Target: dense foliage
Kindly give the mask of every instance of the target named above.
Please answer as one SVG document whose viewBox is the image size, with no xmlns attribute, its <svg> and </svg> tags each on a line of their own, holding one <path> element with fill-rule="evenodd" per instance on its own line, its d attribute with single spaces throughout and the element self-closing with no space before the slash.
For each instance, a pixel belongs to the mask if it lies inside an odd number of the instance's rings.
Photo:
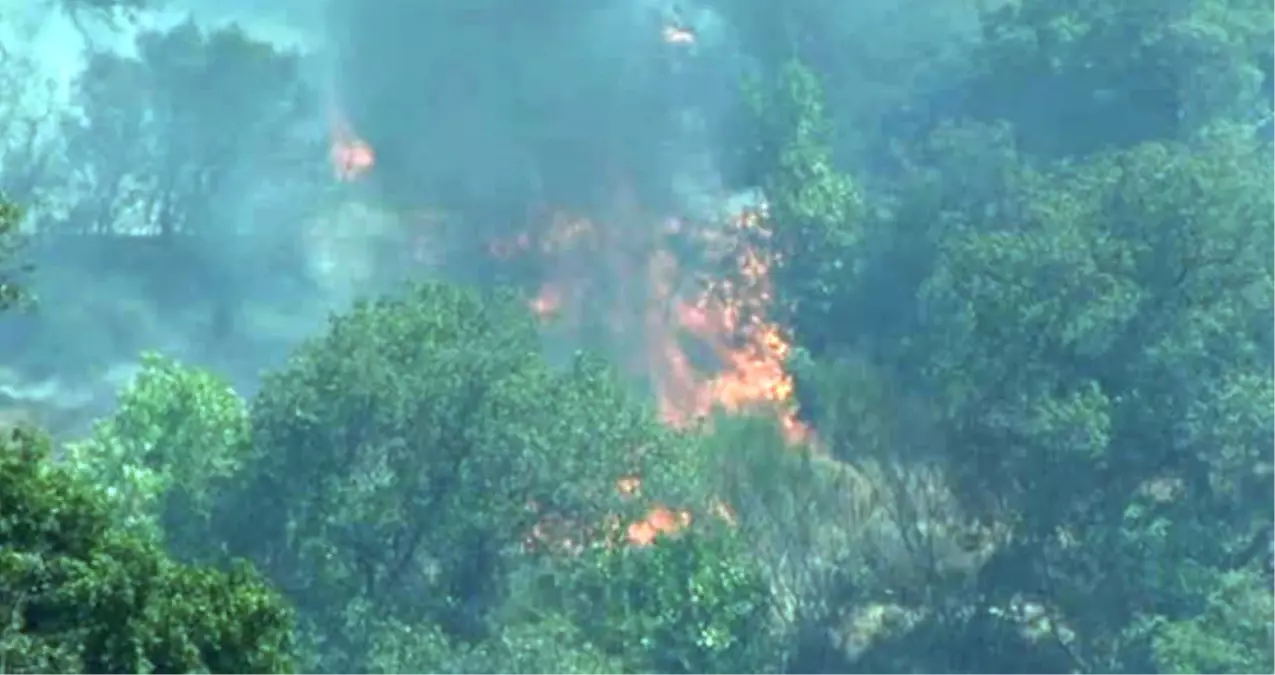
<svg viewBox="0 0 1275 675">
<path fill-rule="evenodd" d="M 771 617 L 772 603 L 765 579 L 742 547 L 748 544 L 724 533 L 675 537 L 648 550 L 620 546 L 596 547 L 573 564 L 564 581 L 557 581 L 569 613 L 585 630 L 590 642 L 624 658 L 642 672 L 683 673 L 770 672 L 782 666 L 782 645 L 772 637 Z"/>
<path fill-rule="evenodd" d="M 763 194 L 766 259 L 774 261 L 772 311 L 795 346 L 787 366 L 814 443 L 793 449 L 774 418 L 723 414 L 691 430 L 665 426 L 632 383 L 589 353 L 548 358 L 539 326 L 519 294 L 439 281 L 409 285 L 338 312 L 244 398 L 215 374 L 152 354 L 109 416 L 50 460 L 47 440 L 22 430 L 6 435 L 0 461 L 0 609 L 13 619 L 0 636 L 0 669 L 27 672 L 570 672 L 1275 672 L 1272 560 L 1275 531 L 1275 169 L 1271 148 L 1273 10 L 1254 0 L 1023 0 L 931 3 L 933 15 L 967 16 L 971 27 L 951 51 L 868 40 L 844 2 L 710 0 L 746 64 L 718 160 L 733 185 Z M 514 80 L 448 108 L 432 92 L 351 80 L 360 116 L 388 143 L 379 198 L 406 201 L 420 184 L 479 222 L 472 243 L 537 198 L 591 199 L 606 179 L 578 174 L 615 148 L 589 142 L 644 114 L 655 138 L 674 122 L 635 93 L 667 73 L 637 69 L 623 82 L 592 62 L 579 93 L 548 75 L 597 36 L 560 36 L 580 3 L 559 2 L 505 35 L 524 48 L 558 34 L 544 61 L 474 55 L 470 77 Z M 99 115 L 71 134 L 80 178 L 94 182 L 134 160 L 149 172 L 130 198 L 114 183 L 94 187 L 81 228 L 119 224 L 121 204 L 173 210 L 161 230 L 215 236 L 224 199 L 253 176 L 235 160 L 235 140 L 210 136 L 195 145 L 129 148 L 144 158 L 115 158 L 119 140 L 90 131 L 188 137 L 209 118 L 192 78 L 204 75 L 256 143 L 279 132 L 304 98 L 293 61 L 231 30 L 209 36 L 189 24 L 141 37 L 140 60 L 97 55 L 77 92 Z M 366 70 L 360 39 L 394 52 L 393 12 L 350 6 L 349 69 Z M 473 144 L 456 171 L 393 139 L 423 123 L 420 145 Z M 565 161 L 524 170 L 508 148 L 560 143 L 577 117 Z M 649 199 L 669 156 L 615 151 Z M 123 82 L 164 81 L 172 99 L 134 101 Z M 482 139 L 451 139 L 450 121 L 471 114 L 488 123 Z M 659 518 L 676 525 L 640 542 L 630 528 Z M 612 102 L 597 118 L 575 109 L 576 95 Z M 8 243 L 20 213 L 3 206 L 0 239 Z M 511 126 L 502 109 L 517 98 L 527 113 Z M 0 304 L 19 296 L 0 269 Z M 461 10 L 441 3 L 425 19 L 442 21 Z M 472 181 L 497 175 L 500 200 Z M 163 158 L 204 172 L 165 172 Z M 169 109 L 167 118 L 137 114 L 148 105 Z M 490 26 L 471 27 L 478 53 Z M 278 107 L 253 92 L 277 91 Z M 457 60 L 439 46 L 429 59 Z"/>
<path fill-rule="evenodd" d="M 7 429 L 0 441 L 0 606 L 6 619 L 0 637 L 0 662 L 6 672 L 181 673 L 291 672 L 293 661 L 292 612 L 285 601 L 246 566 L 237 566 L 227 572 L 175 563 L 154 541 L 120 527 L 103 491 L 53 463 L 46 438 L 28 429 Z"/>
<path fill-rule="evenodd" d="M 0 270 L 0 308 L 7 308 L 24 299 L 29 291 L 22 286 L 16 277 L 24 268 L 16 262 L 20 260 L 20 229 L 23 212 L 15 205 L 6 201 L 0 201 L 0 261 L 4 262 Z"/>
</svg>

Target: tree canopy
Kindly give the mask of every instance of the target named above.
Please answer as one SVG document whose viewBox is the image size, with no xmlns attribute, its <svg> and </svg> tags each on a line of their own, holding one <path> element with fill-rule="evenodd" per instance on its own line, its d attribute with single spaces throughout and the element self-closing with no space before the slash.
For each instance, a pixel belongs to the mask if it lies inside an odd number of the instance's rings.
<svg viewBox="0 0 1275 675">
<path fill-rule="evenodd" d="M 766 310 L 795 410 L 792 417 L 722 405 L 691 425 L 661 419 L 639 380 L 589 350 L 563 350 L 519 289 L 437 279 L 414 282 L 341 308 L 243 394 L 219 373 L 154 353 L 89 436 L 56 448 L 32 430 L 6 432 L 0 454 L 0 601 L 14 618 L 0 637 L 0 668 L 28 672 L 711 672 L 1272 672 L 1275 668 L 1275 383 L 1275 166 L 1271 153 L 1273 9 L 1250 0 L 932 2 L 910 30 L 879 8 L 872 24 L 843 2 L 704 0 L 715 34 L 699 48 L 739 83 L 720 117 L 712 160 L 727 188 L 758 195 L 748 247 L 760 252 Z M 465 213 L 457 237 L 486 245 L 513 212 L 551 202 L 584 209 L 632 176 L 635 200 L 672 199 L 661 170 L 679 154 L 656 144 L 681 123 L 652 91 L 684 61 L 590 60 L 575 81 L 557 73 L 607 39 L 564 30 L 619 21 L 616 6 L 555 2 L 539 13 L 494 2 L 398 14 L 388 5 L 344 3 L 340 91 L 383 162 L 363 198 L 411 210 L 434 198 Z M 136 173 L 141 197 L 101 203 L 181 206 L 155 222 L 222 233 L 243 142 L 273 143 L 306 98 L 297 60 L 230 31 L 207 32 L 192 24 L 142 35 L 139 60 L 97 53 L 76 91 L 91 113 L 68 145 L 83 176 Z M 354 77 L 420 42 L 419 26 L 469 40 L 458 54 L 430 41 L 407 79 Z M 238 134 L 203 133 L 207 92 L 236 109 Z M 681 312 L 706 324 L 707 309 L 655 298 L 636 324 Z M 682 349 L 694 325 L 658 344 L 646 333 L 625 343 L 652 352 Z M 609 34 L 636 55 L 669 47 L 633 32 Z M 0 209 L 0 241 L 17 241 L 18 210 Z M 0 266 L 0 302 L 18 298 L 17 284 Z M 473 261 L 458 256 L 421 274 L 447 275 Z M 647 247 L 659 237 L 616 237 L 620 246 Z M 112 227 L 122 220 L 114 206 L 94 213 Z M 132 128 L 154 145 L 121 146 Z M 471 21 L 509 11 L 509 26 Z M 532 256 L 541 239 L 511 240 Z M 632 145 L 620 133 L 645 118 Z M 151 98 L 125 95 L 141 81 Z"/>
<path fill-rule="evenodd" d="M 52 462 L 48 440 L 35 431 L 7 428 L 0 442 L 0 604 L 7 619 L 0 635 L 0 661 L 7 672 L 165 673 L 170 672 L 289 672 L 292 668 L 292 609 L 247 566 L 224 571 L 178 564 L 152 540 L 136 536 L 115 521 L 104 491 Z"/>
<path fill-rule="evenodd" d="M 21 231 L 22 210 L 13 203 L 6 201 L 0 201 L 0 309 L 7 309 L 29 296 L 30 291 L 22 283 L 18 275 L 30 266 L 22 264 L 21 251 L 22 242 Z"/>
</svg>

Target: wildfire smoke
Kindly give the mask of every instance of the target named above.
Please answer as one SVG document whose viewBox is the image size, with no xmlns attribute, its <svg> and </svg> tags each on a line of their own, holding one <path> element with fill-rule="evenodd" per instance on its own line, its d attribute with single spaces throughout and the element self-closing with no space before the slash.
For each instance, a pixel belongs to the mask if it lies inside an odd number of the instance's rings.
<svg viewBox="0 0 1275 675">
<path fill-rule="evenodd" d="M 541 274 L 529 282 L 528 305 L 552 336 L 581 344 L 607 343 L 618 365 L 649 386 L 664 422 L 680 428 L 698 425 L 717 410 L 728 413 L 761 412 L 776 415 L 791 443 L 808 442 L 811 433 L 796 416 L 792 381 L 784 367 L 790 348 L 782 327 L 768 318 L 774 298 L 770 274 L 774 262 L 765 245 L 770 235 L 763 203 L 706 223 L 642 212 L 629 190 L 619 189 L 614 207 L 602 219 L 551 208 L 529 221 L 526 230 L 486 242 L 491 261 L 508 266 L 531 260 Z M 338 114 L 334 114 L 331 157 L 338 179 L 356 181 L 375 165 L 375 153 Z M 627 541 L 646 546 L 659 535 L 675 532 L 692 522 L 689 512 L 656 505 L 645 518 L 627 526 Z M 616 486 L 624 495 L 638 492 L 641 478 L 631 476 Z M 716 515 L 729 522 L 734 520 L 728 507 L 719 504 Z M 530 536 L 539 541 L 547 532 L 547 523 Z"/>
</svg>

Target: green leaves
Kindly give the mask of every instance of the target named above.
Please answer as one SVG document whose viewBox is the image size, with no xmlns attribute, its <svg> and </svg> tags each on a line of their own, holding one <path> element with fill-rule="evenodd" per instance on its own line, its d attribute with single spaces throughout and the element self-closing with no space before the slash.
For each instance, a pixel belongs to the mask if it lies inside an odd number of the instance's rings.
<svg viewBox="0 0 1275 675">
<path fill-rule="evenodd" d="M 1022 419 L 1072 405 L 1062 403 L 1087 391 L 1109 401 L 1092 409 L 1095 432 L 1110 424 L 1115 434 L 1134 433 L 1131 424 L 1166 429 L 1176 426 L 1190 393 L 1217 372 L 1208 354 L 1228 353 L 1229 366 L 1243 368 L 1256 365 L 1242 335 L 1251 334 L 1240 317 L 1263 311 L 1253 301 L 1271 264 L 1248 254 L 1269 237 L 1255 219 L 1268 199 L 1246 175 L 1265 171 L 1242 146 L 1222 135 L 1183 145 L 1150 145 L 1043 173 L 1026 167 L 1005 178 L 999 200 L 944 214 L 949 225 L 935 233 L 939 255 L 921 296 L 931 331 L 924 348 L 932 376 L 945 382 L 953 416 L 1005 429 L 1005 415 Z M 1028 439 L 1036 434 L 1025 429 L 1000 438 Z M 1224 299 L 1218 288 L 1237 291 Z"/>
<path fill-rule="evenodd" d="M 1160 623 L 1153 639 L 1154 658 L 1161 673 L 1264 673 L 1275 670 L 1275 654 L 1271 650 L 1272 637 L 1271 616 L 1275 609 L 1268 583 L 1249 570 L 1239 570 L 1218 575 L 1211 579 L 1204 611 L 1189 619 Z"/>
<path fill-rule="evenodd" d="M 221 379 L 206 371 L 189 368 L 158 355 L 146 354 L 139 375 L 121 395 L 116 414 L 98 423 L 89 439 L 67 445 L 66 461 L 89 481 L 102 487 L 124 520 L 154 534 L 164 533 L 185 554 L 195 553 L 185 547 L 205 544 L 213 503 L 230 478 L 241 469 L 250 449 L 251 437 L 246 403 Z"/>
<path fill-rule="evenodd" d="M 251 579 L 183 568 L 159 556 L 155 542 L 109 522 L 121 513 L 186 556 L 246 555 L 295 603 L 318 669 L 451 672 L 757 672 L 790 668 L 997 669 L 1270 672 L 1270 594 L 1263 563 L 1272 526 L 1273 328 L 1271 148 L 1253 129 L 1271 115 L 1257 78 L 1270 73 L 1270 8 L 1250 0 L 1019 0 L 982 15 L 983 41 L 936 98 L 916 97 L 911 111 L 843 111 L 857 97 L 881 108 L 917 84 L 859 90 L 834 65 L 857 47 L 819 24 L 836 3 L 802 2 L 776 9 L 717 2 L 761 67 L 752 87 L 747 182 L 764 196 L 764 223 L 753 242 L 770 253 L 776 316 L 799 342 L 794 361 L 803 417 L 834 460 L 783 448 L 773 424 L 755 419 L 722 420 L 695 439 L 663 429 L 604 364 L 583 354 L 559 369 L 543 360 L 540 334 L 518 298 L 432 283 L 355 306 L 268 378 L 250 408 L 212 377 L 155 358 L 93 438 L 68 450 L 72 470 L 102 488 L 79 493 L 42 473 L 1 472 L 0 533 L 0 610 L 15 609 L 0 644 L 3 670 L 209 670 L 283 667 L 289 649 L 277 601 Z M 273 122 L 287 122 L 286 105 L 255 92 L 293 93 L 294 62 L 228 30 L 208 35 L 189 25 L 141 39 L 142 63 L 98 56 L 82 90 L 117 136 L 145 121 L 175 138 L 200 125 L 202 86 Z M 558 147 L 567 90 L 533 91 L 545 64 L 518 64 L 505 55 L 474 72 L 515 74 L 518 86 L 492 89 L 433 120 L 515 99 L 534 118 L 506 136 Z M 528 185 L 510 171 L 498 202 L 446 187 L 456 166 L 402 165 L 385 187 L 405 203 L 438 191 L 473 223 L 461 236 L 484 238 Z M 370 136 L 439 145 L 403 107 L 399 89 L 352 77 L 351 112 Z M 209 174 L 152 205 L 182 204 L 181 228 L 206 222 L 213 185 L 233 189 L 225 164 L 240 140 L 199 136 L 186 160 Z M 695 524 L 646 548 L 599 543 L 656 503 L 693 512 Z M 349 47 L 357 60 L 385 60 L 397 14 L 384 9 Z M 104 138 L 70 148 L 88 170 L 136 162 Z M 145 82 L 169 93 L 168 116 L 125 115 Z M 893 152 L 846 158 L 855 137 L 836 128 L 865 128 Z M 579 196 L 579 176 L 551 171 L 538 198 Z M 459 174 L 480 175 L 507 144 L 494 143 Z M 582 144 L 571 166 L 588 166 L 615 146 Z M 735 529 L 715 531 L 711 508 L 727 504 Z M 618 84 L 597 67 L 586 90 L 605 93 Z M 616 481 L 638 475 L 641 494 L 622 499 Z M 619 161 L 634 176 L 651 160 L 640 152 Z M 456 55 L 433 44 L 423 58 L 453 65 Z M 898 67 L 881 79 L 906 79 L 923 69 Z M 551 57 L 564 63 L 574 47 L 555 43 Z M 858 181 L 837 165 L 871 167 Z M 245 624 L 273 627 L 256 643 Z"/>
<path fill-rule="evenodd" d="M 6 618 L 0 629 L 0 659 L 7 672 L 176 673 L 290 672 L 292 660 L 292 617 L 288 607 L 245 566 L 227 572 L 176 564 L 152 541 L 117 526 L 115 506 L 104 499 L 103 492 L 67 470 L 50 463 L 48 441 L 30 430 L 10 430 L 0 442 L 0 614 Z"/>
<path fill-rule="evenodd" d="M 1269 67 L 1272 33 L 1271 6 L 1251 0 L 1191 0 L 1173 3 L 1139 0 L 1114 4 L 1093 0 L 1023 0 L 1001 4 L 983 17 L 985 41 L 978 52 L 980 74 L 971 85 L 976 112 L 986 121 L 997 119 L 1013 121 L 1024 147 L 1057 157 L 1086 154 L 1104 149 L 1130 147 L 1142 142 L 1185 137 L 1222 119 L 1253 122 L 1262 114 L 1262 68 Z"/>
<path fill-rule="evenodd" d="M 822 325 L 835 320 L 835 313 L 860 272 L 862 198 L 852 179 L 834 166 L 830 119 L 824 108 L 824 95 L 818 76 L 798 61 L 789 61 L 769 79 L 752 82 L 748 90 L 756 127 L 756 146 L 746 161 L 766 201 L 765 224 L 770 236 L 762 243 L 772 255 L 776 265 L 772 275 L 779 291 L 776 316 L 788 322 L 800 339 L 819 340 L 828 329 Z"/>
<path fill-rule="evenodd" d="M 1108 3 L 1084 0 L 1022 0 L 983 15 L 984 42 L 976 48 L 972 78 L 953 83 L 958 114 L 930 122 L 927 139 L 899 144 L 897 174 L 878 166 L 851 208 L 832 186 L 828 128 L 851 117 L 820 108 L 816 75 L 789 65 L 784 83 L 757 88 L 760 166 L 780 260 L 776 294 L 795 315 L 790 324 L 809 362 L 796 376 L 803 412 L 835 454 L 854 459 L 888 457 L 904 475 L 941 457 L 943 480 L 992 531 L 1005 531 L 973 592 L 919 588 L 944 607 L 994 609 L 1034 596 L 1057 616 L 1067 640 L 1061 657 L 1079 669 L 1148 669 L 1152 641 L 1167 655 L 1166 624 L 1181 636 L 1210 621 L 1214 633 L 1180 662 L 1207 669 L 1209 641 L 1247 634 L 1241 619 L 1206 613 L 1202 594 L 1232 569 L 1251 563 L 1253 547 L 1271 528 L 1271 325 L 1272 168 L 1267 141 L 1254 135 L 1254 122 L 1269 118 L 1269 102 L 1258 89 L 1259 69 L 1269 74 L 1270 8 L 1243 0 Z M 838 275 L 828 261 L 854 261 Z"/>
<path fill-rule="evenodd" d="M 286 209 L 308 177 L 296 168 L 298 152 L 313 152 L 310 142 L 299 138 L 296 131 L 312 111 L 313 94 L 301 77 L 299 54 L 253 38 L 234 25 L 207 30 L 189 19 L 171 27 L 138 29 L 131 41 L 136 57 L 97 47 L 87 52 L 85 69 L 76 78 L 74 94 L 85 115 L 65 126 L 67 159 L 73 173 L 68 178 L 83 195 L 75 221 L 62 224 L 80 232 L 112 232 L 123 223 L 152 233 L 212 235 L 227 234 L 227 202 L 250 197 L 259 209 Z M 252 166 L 251 175 L 287 175 L 268 191 L 254 190 L 246 166 Z M 144 208 L 149 215 L 140 218 L 128 214 L 132 207 Z M 120 2 L 105 0 L 113 11 Z M 127 180 L 110 180 L 104 176 L 121 176 Z M 136 5 L 146 0 L 123 0 Z M 315 162 L 315 174 L 324 168 Z"/>
<path fill-rule="evenodd" d="M 660 539 L 648 548 L 596 546 L 566 568 L 558 588 L 568 612 L 583 629 L 588 639 L 609 653 L 622 656 L 633 671 L 678 673 L 771 672 L 783 666 L 783 653 L 776 634 L 770 591 L 760 572 L 747 555 L 744 543 L 724 532 L 694 532 Z"/>
<path fill-rule="evenodd" d="M 16 259 L 21 249 L 21 234 L 20 227 L 23 216 L 23 212 L 19 207 L 0 196 L 0 311 L 30 299 L 30 291 L 18 284 L 17 275 L 28 270 L 28 267 Z"/>
<path fill-rule="evenodd" d="M 322 668 L 359 667 L 377 629 L 360 619 L 352 628 L 345 624 L 365 606 L 406 626 L 434 625 L 449 639 L 464 643 L 485 637 L 488 614 L 503 602 L 506 575 L 528 554 L 524 550 L 537 525 L 548 524 L 551 550 L 564 538 L 578 542 L 607 518 L 639 507 L 621 502 L 615 483 L 676 450 L 676 441 L 604 366 L 584 355 L 560 372 L 542 360 L 536 325 L 517 297 L 501 294 L 485 295 L 455 286 L 428 283 L 407 289 L 401 296 L 363 303 L 333 320 L 326 335 L 301 347 L 283 370 L 267 377 L 252 407 L 253 457 L 242 485 L 221 522 L 232 551 L 258 562 L 271 578 L 291 595 L 328 641 L 323 649 L 346 655 Z"/>
<path fill-rule="evenodd" d="M 459 643 L 449 640 L 435 625 L 418 628 L 390 625 L 379 631 L 370 659 L 373 672 L 399 673 L 418 672 L 445 673 L 563 673 L 580 675 L 631 672 L 618 657 L 604 653 L 585 639 L 580 628 L 562 615 L 549 615 L 496 628 L 493 637 L 476 644 Z"/>
</svg>

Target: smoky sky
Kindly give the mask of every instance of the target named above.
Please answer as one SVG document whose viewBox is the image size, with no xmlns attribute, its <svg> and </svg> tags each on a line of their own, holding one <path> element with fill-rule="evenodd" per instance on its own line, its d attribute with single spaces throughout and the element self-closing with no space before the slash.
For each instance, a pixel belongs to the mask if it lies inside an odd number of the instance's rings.
<svg viewBox="0 0 1275 675">
<path fill-rule="evenodd" d="M 42 314 L 0 323 L 0 343 L 33 378 L 69 371 L 82 379 L 134 360 L 142 349 L 156 349 L 233 374 L 245 389 L 296 342 L 320 329 L 327 313 L 386 286 L 372 281 L 403 241 L 385 233 L 401 226 L 392 214 L 435 208 L 453 215 L 460 226 L 439 243 L 451 278 L 492 282 L 480 250 L 485 242 L 527 229 L 528 214 L 551 207 L 611 221 L 619 229 L 651 228 L 654 218 L 621 220 L 614 212 L 618 194 L 654 216 L 707 215 L 726 197 L 731 145 L 748 141 L 729 134 L 743 106 L 740 82 L 772 43 L 767 4 L 730 0 L 670 3 L 657 0 L 218 0 L 168 0 L 116 32 L 99 26 L 85 34 L 51 5 L 7 2 L 0 13 L 7 50 L 30 57 L 36 69 L 13 82 L 51 83 L 50 100 L 22 103 L 43 126 L 41 174 L 29 190 L 4 189 L 38 215 L 53 213 L 73 226 L 97 196 L 83 186 L 73 143 L 91 142 L 125 173 L 152 172 L 165 151 L 236 138 L 221 189 L 198 203 L 199 218 L 221 234 L 181 252 L 107 251 L 60 245 L 40 253 L 35 290 L 47 300 Z M 171 28 L 189 20 L 208 32 L 238 24 L 254 40 L 294 53 L 309 98 L 289 128 L 256 134 L 242 113 L 216 112 L 231 103 L 213 89 L 180 78 L 140 82 L 125 99 L 178 100 L 201 117 L 139 137 L 101 134 L 83 119 L 116 119 L 77 98 L 90 48 L 134 55 L 137 33 Z M 879 135 L 884 110 L 900 107 L 937 78 L 924 64 L 964 43 L 970 31 L 963 1 L 876 0 L 868 3 L 800 3 L 820 16 L 829 48 L 807 55 L 824 73 L 842 152 L 853 164 L 860 146 Z M 327 168 L 327 132 L 338 118 L 376 151 L 376 165 L 361 181 L 342 185 Z M 254 101 L 265 111 L 286 92 L 265 86 Z M 20 165 L 15 135 L 3 150 L 6 170 Z M 692 31 L 693 42 L 669 41 L 669 27 Z M 160 153 L 131 163 L 129 152 L 141 147 Z M 235 333 L 240 340 L 218 344 L 219 332 Z M 222 72 L 229 82 L 257 76 Z"/>
<path fill-rule="evenodd" d="M 693 118 L 710 110 L 715 97 L 729 91 L 723 74 L 705 70 L 706 48 L 669 45 L 660 36 L 667 9 L 630 1 L 495 2 L 377 3 L 337 0 L 331 6 L 328 25 L 337 101 L 358 132 L 378 150 L 377 180 L 392 199 L 440 204 L 460 212 L 487 212 L 491 218 L 511 217 L 531 202 L 586 208 L 596 205 L 618 181 L 627 181 L 646 205 L 663 205 L 669 198 L 669 179 L 694 151 Z"/>
</svg>

